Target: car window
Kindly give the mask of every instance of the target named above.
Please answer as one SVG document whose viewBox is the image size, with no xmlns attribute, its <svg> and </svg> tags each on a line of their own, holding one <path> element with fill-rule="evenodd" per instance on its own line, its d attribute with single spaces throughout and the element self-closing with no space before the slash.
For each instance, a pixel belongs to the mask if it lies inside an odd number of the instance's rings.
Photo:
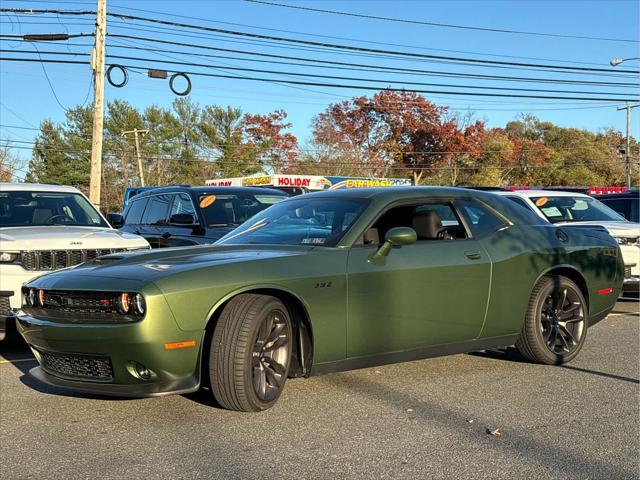
<svg viewBox="0 0 640 480">
<path fill-rule="evenodd" d="M 169 203 L 171 199 L 171 195 L 155 195 L 150 197 L 148 201 L 147 206 L 144 212 L 143 218 L 141 223 L 147 225 L 165 225 L 167 219 L 169 208 Z"/>
<path fill-rule="evenodd" d="M 526 208 L 531 211 L 531 208 L 524 199 L 521 198 L 516 196 L 506 196 L 506 198 L 517 204 Z"/>
<path fill-rule="evenodd" d="M 503 226 L 506 225 L 506 222 L 489 209 L 480 203 L 472 200 L 468 200 L 459 200 L 457 203 L 463 214 L 467 219 L 473 236 L 478 236 L 488 232 L 494 231 Z"/>
<path fill-rule="evenodd" d="M 257 214 L 251 219 L 225 236 L 216 243 L 227 244 L 270 244 L 324 246 L 335 246 L 368 205 L 366 200 L 360 199 L 310 198 L 311 196 L 298 199 L 291 199 L 273 206 Z"/>
<path fill-rule="evenodd" d="M 230 226 L 238 226 L 265 209 L 288 198 L 286 195 L 248 194 L 225 194 L 201 193 L 198 198 L 199 205 L 206 223 L 207 227 Z"/>
<path fill-rule="evenodd" d="M 530 198 L 534 204 L 551 223 L 566 222 L 593 221 L 625 221 L 624 217 L 594 198 L 579 196 L 542 196 Z"/>
<path fill-rule="evenodd" d="M 357 244 L 375 245 L 383 242 L 386 234 L 392 227 L 410 227 L 416 231 L 418 241 L 450 240 L 467 238 L 467 232 L 458 217 L 450 201 L 444 201 L 440 203 L 427 203 L 423 202 L 393 207 L 382 214 L 357 242 Z"/>
<path fill-rule="evenodd" d="M 192 215 L 195 220 L 197 218 L 194 206 L 189 195 L 184 193 L 181 193 L 174 196 L 170 212 L 170 217 L 177 214 L 188 214 Z"/>
<path fill-rule="evenodd" d="M 91 226 L 108 227 L 107 223 L 101 217 L 91 203 L 82 194 L 69 192 L 45 192 L 9 191 L 0 193 L 0 227 L 17 226 L 41 226 L 54 225 L 77 226 Z"/>
<path fill-rule="evenodd" d="M 125 224 L 136 225 L 141 223 L 142 216 L 147 202 L 147 198 L 144 198 L 131 201 L 128 209 L 125 215 Z"/>
</svg>

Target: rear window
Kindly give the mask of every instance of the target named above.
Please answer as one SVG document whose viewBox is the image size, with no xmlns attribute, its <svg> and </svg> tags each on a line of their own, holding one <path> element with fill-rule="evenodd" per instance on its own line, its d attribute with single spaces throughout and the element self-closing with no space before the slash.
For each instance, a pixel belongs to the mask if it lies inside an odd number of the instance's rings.
<svg viewBox="0 0 640 480">
<path fill-rule="evenodd" d="M 458 205 L 469 222 L 469 228 L 471 229 L 473 236 L 478 236 L 496 230 L 507 224 L 506 222 L 485 206 L 477 202 L 469 200 L 459 200 Z"/>
</svg>

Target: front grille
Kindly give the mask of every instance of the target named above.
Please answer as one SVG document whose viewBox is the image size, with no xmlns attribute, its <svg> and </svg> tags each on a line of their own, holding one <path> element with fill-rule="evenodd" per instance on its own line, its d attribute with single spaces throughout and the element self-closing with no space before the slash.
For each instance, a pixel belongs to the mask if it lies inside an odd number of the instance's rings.
<svg viewBox="0 0 640 480">
<path fill-rule="evenodd" d="M 112 253 L 118 253 L 126 251 L 126 249 L 95 249 L 73 250 L 57 250 L 25 251 L 21 252 L 21 263 L 24 269 L 34 271 L 51 271 L 77 265 L 87 261 L 92 260 L 100 256 Z"/>
<path fill-rule="evenodd" d="M 4 313 L 9 312 L 11 311 L 10 300 L 11 299 L 7 296 L 0 296 L 0 313 Z"/>
<path fill-rule="evenodd" d="M 113 368 L 109 357 L 88 355 L 52 353 L 38 350 L 39 355 L 42 367 L 51 373 L 67 377 L 107 382 L 113 380 Z"/>
<path fill-rule="evenodd" d="M 118 294 L 107 292 L 102 293 L 90 292 L 74 292 L 64 291 L 46 290 L 44 296 L 44 304 L 42 308 L 65 312 L 86 313 L 116 313 L 118 310 Z"/>
</svg>

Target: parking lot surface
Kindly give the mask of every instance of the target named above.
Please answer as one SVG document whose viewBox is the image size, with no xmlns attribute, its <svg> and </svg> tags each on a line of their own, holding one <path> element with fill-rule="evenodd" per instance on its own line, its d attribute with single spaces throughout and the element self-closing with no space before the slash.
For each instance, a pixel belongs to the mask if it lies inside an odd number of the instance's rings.
<svg viewBox="0 0 640 480">
<path fill-rule="evenodd" d="M 639 419 L 640 333 L 637 301 L 620 301 L 609 317 L 589 331 L 584 349 L 574 362 L 564 367 L 535 365 L 522 361 L 512 349 L 474 353 L 289 381 L 279 402 L 270 410 L 256 415 L 218 410 L 203 394 L 127 400 L 65 395 L 62 391 L 40 385 L 26 374 L 36 364 L 25 346 L 0 351 L 0 477 L 7 479 L 38 478 L 222 478 L 226 479 L 397 478 L 480 478 L 639 479 L 640 423 Z"/>
</svg>

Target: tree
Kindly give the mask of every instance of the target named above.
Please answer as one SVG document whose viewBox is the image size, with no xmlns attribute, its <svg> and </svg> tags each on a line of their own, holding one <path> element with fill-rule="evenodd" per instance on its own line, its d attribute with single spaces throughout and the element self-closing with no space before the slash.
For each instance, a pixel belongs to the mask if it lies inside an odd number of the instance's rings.
<svg viewBox="0 0 640 480">
<path fill-rule="evenodd" d="M 10 182 L 17 178 L 19 173 L 24 171 L 25 162 L 16 154 L 12 151 L 10 143 L 7 141 L 4 145 L 0 147 L 0 182 Z"/>
<path fill-rule="evenodd" d="M 278 110 L 266 115 L 244 115 L 243 124 L 248 142 L 258 148 L 258 162 L 262 165 L 263 169 L 267 169 L 277 173 L 288 173 L 297 169 L 298 165 L 297 139 L 293 134 L 283 132 L 292 127 L 291 123 L 285 122 L 287 115 L 284 110 Z"/>
</svg>

